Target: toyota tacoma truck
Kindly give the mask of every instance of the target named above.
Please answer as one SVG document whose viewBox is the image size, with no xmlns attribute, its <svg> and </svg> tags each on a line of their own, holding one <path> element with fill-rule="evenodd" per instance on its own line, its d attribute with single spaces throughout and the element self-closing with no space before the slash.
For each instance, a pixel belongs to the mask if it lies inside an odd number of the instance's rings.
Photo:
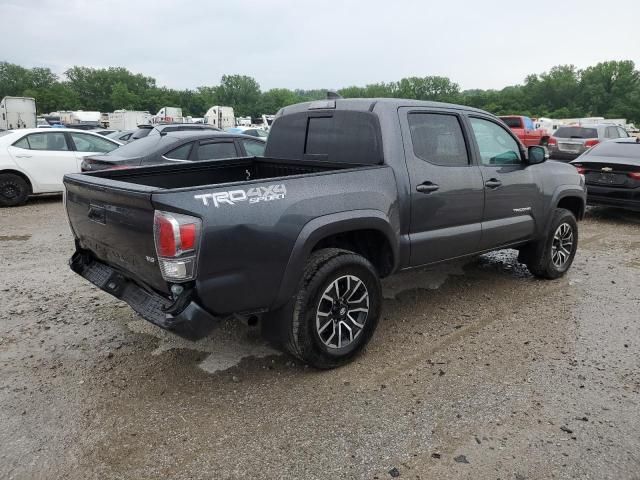
<svg viewBox="0 0 640 480">
<path fill-rule="evenodd" d="M 536 145 L 547 146 L 549 141 L 550 136 L 545 130 L 536 128 L 532 119 L 525 116 L 514 116 L 503 116 L 499 117 L 513 132 L 526 147 L 534 146 Z"/>
<path fill-rule="evenodd" d="M 77 248 L 69 264 L 74 271 L 98 287 L 125 302 L 149 322 L 193 340 L 205 336 L 220 319 L 234 315 L 260 324 L 265 335 L 286 351 L 317 368 L 334 368 L 347 362 L 362 350 L 375 330 L 382 308 L 381 278 L 413 268 L 505 248 L 519 249 L 519 258 L 535 276 L 550 279 L 561 277 L 571 266 L 578 244 L 578 222 L 585 210 L 585 181 L 573 166 L 547 160 L 544 148 L 534 145 L 526 150 L 502 121 L 487 112 L 456 105 L 396 99 L 331 99 L 289 106 L 279 111 L 272 127 L 264 156 L 196 162 L 65 175 L 65 205 Z"/>
</svg>

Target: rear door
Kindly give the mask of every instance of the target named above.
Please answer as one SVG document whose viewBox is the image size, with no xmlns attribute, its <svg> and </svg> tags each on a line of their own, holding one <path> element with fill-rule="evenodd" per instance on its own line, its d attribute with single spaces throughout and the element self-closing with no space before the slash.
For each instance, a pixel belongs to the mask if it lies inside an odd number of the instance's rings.
<svg viewBox="0 0 640 480">
<path fill-rule="evenodd" d="M 519 143 L 512 133 L 496 120 L 490 117 L 470 115 L 468 120 L 473 132 L 474 143 L 484 185 L 484 213 L 482 219 L 482 238 L 480 244 L 480 250 L 489 249 L 531 238 L 535 231 L 536 220 L 539 216 L 541 195 L 533 167 L 526 164 Z"/>
<path fill-rule="evenodd" d="M 416 108 L 400 108 L 400 114 L 405 152 L 411 187 L 411 212 L 410 235 L 411 246 L 410 265 L 416 266 L 453 258 L 475 252 L 480 241 L 482 215 L 484 199 L 482 176 L 478 167 L 472 163 L 469 138 L 465 130 L 462 115 L 456 110 Z"/>
<path fill-rule="evenodd" d="M 65 133 L 61 131 L 47 131 L 28 134 L 8 148 L 9 153 L 15 161 L 17 165 L 30 175 L 31 179 L 36 183 L 35 190 L 42 192 L 59 192 L 63 190 L 63 176 L 68 173 L 75 173 L 80 172 L 80 166 L 75 154 L 68 142 Z"/>
</svg>

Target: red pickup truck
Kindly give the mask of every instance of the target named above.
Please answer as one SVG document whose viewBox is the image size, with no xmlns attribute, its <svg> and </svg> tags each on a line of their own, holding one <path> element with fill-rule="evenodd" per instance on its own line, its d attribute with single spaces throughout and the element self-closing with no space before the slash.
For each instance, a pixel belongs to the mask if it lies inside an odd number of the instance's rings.
<svg viewBox="0 0 640 480">
<path fill-rule="evenodd" d="M 526 147 L 537 145 L 547 146 L 549 135 L 545 130 L 535 128 L 533 121 L 531 118 L 524 116 L 501 116 L 500 118 L 512 131 Z"/>
</svg>

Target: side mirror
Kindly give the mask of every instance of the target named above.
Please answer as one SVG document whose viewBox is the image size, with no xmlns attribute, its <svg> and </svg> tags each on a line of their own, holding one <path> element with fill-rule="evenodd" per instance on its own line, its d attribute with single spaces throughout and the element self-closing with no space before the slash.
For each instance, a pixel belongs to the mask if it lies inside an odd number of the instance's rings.
<svg viewBox="0 0 640 480">
<path fill-rule="evenodd" d="M 539 164 L 545 162 L 549 157 L 548 151 L 544 147 L 540 146 L 532 146 L 528 148 L 528 164 Z"/>
</svg>

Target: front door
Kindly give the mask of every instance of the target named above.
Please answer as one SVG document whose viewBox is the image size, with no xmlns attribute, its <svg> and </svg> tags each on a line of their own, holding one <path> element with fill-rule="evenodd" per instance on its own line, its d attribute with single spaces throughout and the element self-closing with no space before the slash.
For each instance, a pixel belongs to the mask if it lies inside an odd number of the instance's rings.
<svg viewBox="0 0 640 480">
<path fill-rule="evenodd" d="M 444 109 L 424 109 L 407 107 L 400 110 L 406 159 L 410 180 L 411 209 L 410 238 L 411 247 L 410 264 L 416 266 L 453 258 L 475 252 L 480 241 L 482 215 L 484 198 L 482 176 L 479 169 L 471 160 L 469 139 L 464 131 L 462 118 L 457 111 Z"/>
<path fill-rule="evenodd" d="M 469 121 L 473 132 L 483 180 L 485 196 L 480 249 L 484 250 L 515 243 L 532 238 L 534 234 L 541 207 L 540 203 L 542 196 L 535 172 L 537 167 L 526 163 L 518 142 L 511 132 L 490 117 L 470 116 Z"/>
</svg>

